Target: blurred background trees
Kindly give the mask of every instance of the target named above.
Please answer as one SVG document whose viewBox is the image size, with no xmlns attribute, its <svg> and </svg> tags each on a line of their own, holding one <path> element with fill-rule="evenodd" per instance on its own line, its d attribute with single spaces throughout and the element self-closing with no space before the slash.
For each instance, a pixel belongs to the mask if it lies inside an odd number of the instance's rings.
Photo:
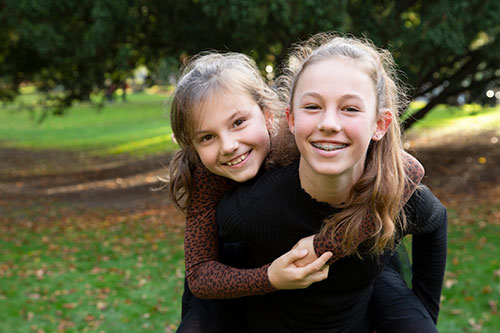
<svg viewBox="0 0 500 333">
<path fill-rule="evenodd" d="M 262 69 L 270 65 L 275 69 L 285 59 L 287 51 L 294 42 L 305 39 L 316 32 L 333 30 L 371 38 L 376 45 L 391 50 L 401 71 L 401 79 L 411 86 L 410 97 L 423 99 L 427 103 L 405 122 L 407 128 L 439 103 L 487 102 L 486 91 L 500 88 L 500 0 L 443 0 L 435 1 L 413 0 L 353 1 L 309 0 L 189 0 L 184 1 L 164 0 L 46 0 L 40 1 L 18 0 L 0 0 L 0 100 L 13 101 L 24 83 L 34 84 L 44 95 L 44 102 L 60 113 L 75 101 L 89 100 L 92 94 L 101 93 L 123 86 L 138 68 L 147 68 L 146 84 L 163 84 L 176 75 L 180 64 L 188 57 L 203 50 L 229 50 L 247 53 L 254 58 Z"/>
</svg>

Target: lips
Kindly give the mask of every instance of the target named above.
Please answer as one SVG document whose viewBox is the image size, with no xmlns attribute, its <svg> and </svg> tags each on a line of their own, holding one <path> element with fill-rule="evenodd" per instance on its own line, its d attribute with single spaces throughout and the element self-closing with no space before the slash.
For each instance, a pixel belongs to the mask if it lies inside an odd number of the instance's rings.
<svg viewBox="0 0 500 333">
<path fill-rule="evenodd" d="M 322 142 L 312 142 L 311 144 L 316 148 L 326 151 L 331 151 L 338 150 L 344 148 L 348 146 L 347 144 L 336 143 Z"/>
<path fill-rule="evenodd" d="M 237 165 L 241 163 L 247 159 L 251 151 L 248 151 L 248 152 L 241 155 L 234 159 L 222 164 L 229 166 L 233 166 Z"/>
</svg>

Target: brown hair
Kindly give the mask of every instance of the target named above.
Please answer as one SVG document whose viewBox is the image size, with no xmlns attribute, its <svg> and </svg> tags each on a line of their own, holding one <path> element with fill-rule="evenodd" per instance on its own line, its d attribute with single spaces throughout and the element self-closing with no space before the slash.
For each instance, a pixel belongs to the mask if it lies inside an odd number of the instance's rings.
<svg viewBox="0 0 500 333">
<path fill-rule="evenodd" d="M 184 211 L 191 197 L 192 173 L 194 168 L 202 164 L 192 142 L 194 130 L 194 113 L 203 111 L 203 106 L 207 101 L 218 93 L 225 91 L 237 91 L 246 93 L 258 104 L 261 109 L 277 114 L 281 107 L 277 93 L 269 88 L 263 79 L 254 61 L 246 55 L 237 53 L 223 53 L 209 52 L 194 56 L 183 70 L 170 105 L 170 111 L 171 125 L 175 139 L 181 148 L 175 155 L 168 168 L 168 192 L 171 199 L 177 207 Z"/>
<path fill-rule="evenodd" d="M 322 231 L 332 230 L 334 235 L 339 229 L 344 230 L 343 246 L 347 254 L 358 253 L 358 243 L 360 226 L 365 216 L 370 216 L 375 223 L 370 253 L 381 253 L 386 246 L 393 246 L 395 233 L 405 227 L 406 221 L 402 208 L 403 204 L 402 198 L 407 179 L 404 169 L 400 126 L 398 120 L 398 110 L 403 108 L 406 102 L 406 96 L 395 74 L 395 64 L 390 52 L 378 49 L 368 40 L 342 36 L 334 33 L 322 33 L 314 36 L 305 42 L 295 46 L 288 61 L 288 65 L 278 82 L 282 98 L 292 107 L 296 84 L 304 70 L 312 64 L 330 59 L 346 57 L 355 61 L 356 65 L 370 77 L 374 85 L 377 98 L 376 112 L 378 117 L 386 110 L 392 113 L 392 121 L 384 137 L 379 141 L 372 141 L 368 149 L 364 172 L 360 179 L 352 188 L 349 199 L 342 205 L 342 210 L 325 220 Z M 285 125 L 281 125 L 277 145 L 289 151 L 294 141 Z"/>
</svg>

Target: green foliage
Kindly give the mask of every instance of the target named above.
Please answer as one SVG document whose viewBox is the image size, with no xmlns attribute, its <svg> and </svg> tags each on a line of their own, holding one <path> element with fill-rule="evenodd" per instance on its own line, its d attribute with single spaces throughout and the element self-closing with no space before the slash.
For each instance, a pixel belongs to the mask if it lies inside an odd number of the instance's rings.
<svg viewBox="0 0 500 333">
<path fill-rule="evenodd" d="M 456 103 L 459 94 L 467 101 L 482 101 L 485 89 L 499 86 L 500 70 L 500 15 L 500 2 L 493 0 L 383 1 L 275 0 L 192 0 L 188 1 L 140 0 L 121 1 L 115 0 L 80 1 L 64 0 L 24 1 L 4 1 L 0 7 L 0 18 L 3 28 L 0 32 L 0 63 L 2 70 L 0 82 L 0 98 L 6 100 L 15 98 L 22 82 L 35 82 L 42 91 L 51 92 L 56 88 L 63 92 L 57 95 L 49 94 L 53 106 L 59 107 L 59 112 L 75 100 L 87 100 L 93 91 L 104 89 L 106 79 L 119 84 L 137 67 L 145 64 L 154 72 L 163 67 L 167 58 L 169 63 L 183 61 L 188 56 L 207 49 L 227 50 L 244 52 L 253 56 L 262 67 L 268 64 L 280 64 L 291 44 L 318 32 L 332 30 L 366 36 L 374 41 L 376 45 L 391 49 L 403 73 L 400 77 L 412 87 L 411 97 L 423 96 L 430 102 L 406 121 L 407 128 L 439 103 Z"/>
<path fill-rule="evenodd" d="M 88 100 L 93 91 L 103 89 L 105 78 L 109 77 L 116 81 L 121 81 L 128 75 L 140 58 L 137 48 L 132 49 L 132 44 L 127 42 L 127 37 L 135 34 L 135 18 L 127 2 L 109 0 L 85 1 L 58 0 L 38 2 L 26 1 L 5 1 L 0 16 L 0 20 L 6 24 L 0 36 L 3 41 L 0 45 L 0 51 L 2 62 L 2 97 L 12 97 L 22 81 L 34 82 L 41 91 L 48 92 L 59 87 L 63 93 L 56 96 L 51 95 L 49 99 L 57 101 L 57 106 L 70 106 L 73 100 Z"/>
</svg>

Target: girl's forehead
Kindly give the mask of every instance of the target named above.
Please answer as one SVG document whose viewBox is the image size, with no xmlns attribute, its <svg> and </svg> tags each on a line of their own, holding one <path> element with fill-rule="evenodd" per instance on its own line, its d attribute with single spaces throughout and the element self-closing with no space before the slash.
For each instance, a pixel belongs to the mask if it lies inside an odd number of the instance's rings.
<svg viewBox="0 0 500 333">
<path fill-rule="evenodd" d="M 370 69 L 370 65 L 366 59 L 358 58 L 352 58 L 345 56 L 340 55 L 337 55 L 318 59 L 310 63 L 302 69 L 302 74 L 310 68 L 313 67 L 319 67 L 326 71 L 330 70 L 329 74 L 335 75 L 335 71 L 332 71 L 333 67 L 337 66 L 337 68 L 348 67 L 352 70 L 359 71 L 369 76 L 371 72 Z"/>
<path fill-rule="evenodd" d="M 238 108 L 249 103 L 253 103 L 255 102 L 250 93 L 247 92 L 243 89 L 236 87 L 233 89 L 224 88 L 219 89 L 215 90 L 211 93 L 204 97 L 200 102 L 194 113 L 197 117 L 204 114 L 208 111 L 206 110 L 214 109 L 218 109 L 222 107 L 234 106 L 234 108 Z"/>
<path fill-rule="evenodd" d="M 257 104 L 249 93 L 239 89 L 224 89 L 207 96 L 195 107 L 192 113 L 192 124 L 195 132 L 205 121 L 206 123 L 207 117 L 213 117 L 223 113 L 239 112 L 237 111 L 245 112 L 252 108 Z"/>
<path fill-rule="evenodd" d="M 295 88 L 298 89 L 304 88 L 304 86 L 314 86 L 323 90 L 330 90 L 330 84 L 340 84 L 342 81 L 341 87 L 348 86 L 350 83 L 355 82 L 364 86 L 375 87 L 369 73 L 364 66 L 359 66 L 359 62 L 358 60 L 345 57 L 331 57 L 333 58 L 319 60 L 311 63 L 304 67 L 295 84 Z"/>
</svg>

